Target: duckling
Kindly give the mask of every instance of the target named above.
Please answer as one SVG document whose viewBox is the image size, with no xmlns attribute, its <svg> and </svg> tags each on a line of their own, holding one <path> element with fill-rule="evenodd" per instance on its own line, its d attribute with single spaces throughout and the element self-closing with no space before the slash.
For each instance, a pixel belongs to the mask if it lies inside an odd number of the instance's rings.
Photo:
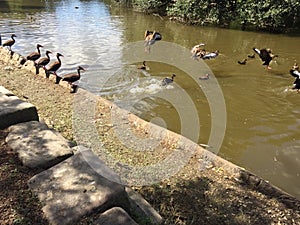
<svg viewBox="0 0 300 225">
<path fill-rule="evenodd" d="M 241 65 L 245 65 L 247 61 L 247 59 L 243 59 L 243 60 L 237 62 Z"/>
<path fill-rule="evenodd" d="M 165 86 L 173 82 L 175 77 L 176 77 L 176 74 L 172 74 L 172 77 L 171 78 L 167 77 L 162 80 L 162 86 Z"/>
<path fill-rule="evenodd" d="M 4 47 L 8 47 L 11 52 L 11 47 L 15 44 L 15 40 L 14 37 L 18 37 L 14 34 L 11 35 L 11 40 L 8 40 L 4 42 L 2 46 Z"/>
</svg>

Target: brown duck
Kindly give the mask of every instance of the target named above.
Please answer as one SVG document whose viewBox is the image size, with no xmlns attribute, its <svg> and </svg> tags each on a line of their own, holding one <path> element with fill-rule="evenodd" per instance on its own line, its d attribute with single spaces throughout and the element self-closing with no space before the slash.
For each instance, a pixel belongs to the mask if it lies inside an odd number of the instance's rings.
<svg viewBox="0 0 300 225">
<path fill-rule="evenodd" d="M 80 66 L 78 66 L 77 71 L 77 73 L 73 73 L 64 75 L 62 79 L 62 81 L 67 81 L 71 86 L 72 84 L 73 83 L 79 80 L 81 76 L 80 72 L 81 70 L 84 71 L 86 70 L 82 67 Z"/>
<path fill-rule="evenodd" d="M 11 37 L 11 39 L 4 42 L 2 46 L 4 47 L 8 47 L 11 52 L 11 47 L 14 45 L 15 41 L 14 37 L 18 37 L 14 34 L 12 34 Z"/>
<path fill-rule="evenodd" d="M 57 76 L 56 72 L 61 66 L 61 62 L 60 57 L 63 57 L 63 55 L 59 53 L 56 54 L 57 59 L 58 60 L 54 62 L 49 65 L 46 69 L 46 74 L 48 78 L 49 76 L 50 72 L 51 73 Z"/>
<path fill-rule="evenodd" d="M 38 50 L 37 52 L 33 52 L 28 55 L 27 55 L 26 59 L 28 60 L 35 61 L 40 58 L 41 54 L 40 52 L 40 48 L 44 46 L 41 46 L 43 45 L 37 44 L 37 50 Z"/>
</svg>

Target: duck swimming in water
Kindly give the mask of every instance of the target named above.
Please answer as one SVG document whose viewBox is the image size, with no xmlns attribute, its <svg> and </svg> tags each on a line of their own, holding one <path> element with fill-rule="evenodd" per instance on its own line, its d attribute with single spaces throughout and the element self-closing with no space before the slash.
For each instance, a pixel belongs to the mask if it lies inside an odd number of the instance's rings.
<svg viewBox="0 0 300 225">
<path fill-rule="evenodd" d="M 142 65 L 138 66 L 137 65 L 137 69 L 146 70 L 147 69 L 146 62 L 147 61 L 143 61 Z"/>
<path fill-rule="evenodd" d="M 176 77 L 176 74 L 172 74 L 172 77 L 171 78 L 167 77 L 162 80 L 162 86 L 165 86 L 173 82 L 175 77 Z"/>
<path fill-rule="evenodd" d="M 206 53 L 202 58 L 203 60 L 215 58 L 219 55 L 219 50 L 214 51 L 216 52 Z"/>
<path fill-rule="evenodd" d="M 276 57 L 278 57 L 278 55 L 275 55 L 273 54 L 271 49 L 265 49 L 265 48 L 260 50 L 254 47 L 253 49 L 259 56 L 264 63 L 262 64 L 265 65 L 269 70 L 273 68 L 270 67 L 270 62 Z"/>
<path fill-rule="evenodd" d="M 293 67 L 291 68 L 290 73 L 292 76 L 296 78 L 293 84 L 294 85 L 292 89 L 297 89 L 297 92 L 299 92 L 300 86 L 300 72 L 298 70 L 299 68 L 297 64 L 295 63 Z"/>
<path fill-rule="evenodd" d="M 145 50 L 146 52 L 150 52 L 150 46 L 154 44 L 157 41 L 161 40 L 162 38 L 161 34 L 155 31 L 152 31 L 146 30 L 144 34 L 145 42 Z"/>
<path fill-rule="evenodd" d="M 4 47 L 8 47 L 11 52 L 11 47 L 15 44 L 15 40 L 14 37 L 18 37 L 14 34 L 11 35 L 11 40 L 8 40 L 4 42 L 2 46 Z"/>
<path fill-rule="evenodd" d="M 199 43 L 201 44 L 198 44 L 192 47 L 194 48 L 191 49 L 192 57 L 192 58 L 198 60 L 197 56 L 198 57 L 202 58 L 205 54 L 205 49 L 201 48 L 206 45 L 203 43 Z"/>
</svg>

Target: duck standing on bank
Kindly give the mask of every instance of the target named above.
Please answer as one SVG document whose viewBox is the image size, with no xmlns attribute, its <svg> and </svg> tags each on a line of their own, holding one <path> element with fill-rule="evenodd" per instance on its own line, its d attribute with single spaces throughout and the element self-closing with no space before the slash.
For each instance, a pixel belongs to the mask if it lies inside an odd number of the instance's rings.
<svg viewBox="0 0 300 225">
<path fill-rule="evenodd" d="M 50 58 L 49 54 L 53 53 L 52 52 L 48 50 L 46 52 L 46 57 L 43 57 L 38 60 L 36 64 L 37 68 L 36 74 L 39 74 L 39 68 L 41 67 L 45 70 L 46 70 L 45 66 L 50 62 Z"/>
<path fill-rule="evenodd" d="M 4 47 L 8 47 L 9 50 L 12 51 L 11 48 L 15 43 L 15 41 L 14 37 L 18 37 L 14 34 L 12 34 L 11 37 L 11 39 L 4 42 L 2 46 Z"/>
<path fill-rule="evenodd" d="M 39 44 L 37 44 L 37 50 L 38 50 L 37 52 L 33 52 L 28 55 L 27 55 L 26 59 L 29 60 L 33 61 L 36 66 L 36 62 L 35 61 L 40 58 L 41 54 L 40 52 L 40 48 L 44 47 L 43 46 Z"/>
<path fill-rule="evenodd" d="M 46 68 L 46 77 L 48 78 L 50 74 L 51 73 L 57 76 L 56 72 L 61 66 L 61 61 L 60 57 L 63 57 L 63 55 L 59 53 L 56 54 L 57 59 L 58 60 L 52 63 L 47 67 Z"/>
<path fill-rule="evenodd" d="M 260 50 L 254 47 L 253 49 L 259 56 L 264 63 L 262 64 L 265 65 L 268 70 L 273 69 L 270 66 L 271 61 L 276 57 L 278 57 L 278 55 L 274 55 L 272 52 L 272 50 L 268 48 L 269 49 L 264 48 Z"/>
<path fill-rule="evenodd" d="M 161 34 L 155 31 L 152 31 L 146 30 L 144 34 L 145 42 L 144 40 L 145 46 L 145 52 L 150 52 L 150 46 L 154 44 L 157 41 L 161 40 L 162 38 Z"/>
<path fill-rule="evenodd" d="M 171 78 L 169 77 L 164 78 L 162 81 L 162 86 L 165 86 L 172 83 L 173 82 L 175 77 L 176 77 L 176 74 L 172 74 L 172 77 Z"/>
<path fill-rule="evenodd" d="M 73 73 L 64 75 L 62 79 L 62 81 L 66 81 L 71 85 L 73 85 L 74 82 L 78 81 L 81 77 L 80 71 L 83 70 L 81 71 L 85 71 L 85 69 L 83 67 L 79 66 L 78 65 L 77 72 L 78 73 Z"/>
</svg>

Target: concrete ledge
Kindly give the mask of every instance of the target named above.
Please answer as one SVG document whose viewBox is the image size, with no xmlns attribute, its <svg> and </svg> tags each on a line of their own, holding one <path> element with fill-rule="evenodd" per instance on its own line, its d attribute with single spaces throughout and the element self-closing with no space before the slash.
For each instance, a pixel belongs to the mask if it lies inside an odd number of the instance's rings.
<svg viewBox="0 0 300 225">
<path fill-rule="evenodd" d="M 113 208 L 108 210 L 103 213 L 99 218 L 99 219 L 94 222 L 93 221 L 93 225 L 138 225 L 126 212 L 125 210 L 119 207 L 115 207 Z"/>
<path fill-rule="evenodd" d="M 95 211 L 97 211 L 101 213 L 113 207 L 118 206 L 122 207 L 124 209 L 129 210 L 129 204 L 127 195 L 124 186 L 107 179 L 97 173 L 94 169 L 90 167 L 89 162 L 86 161 L 81 152 L 80 152 L 57 165 L 35 176 L 29 180 L 28 184 L 31 190 L 36 193 L 40 201 L 44 204 L 43 211 L 50 224 L 60 225 L 75 224 L 82 216 L 87 215 Z"/>
<path fill-rule="evenodd" d="M 30 103 L 26 102 L 23 101 L 15 96 L 8 96 L 1 93 L 0 94 L 0 129 L 4 129 L 8 127 L 9 126 L 19 123 L 35 120 L 36 121 L 40 120 L 39 119 L 36 107 Z"/>
<path fill-rule="evenodd" d="M 42 168 L 46 169 L 60 162 L 73 155 L 72 149 L 69 146 L 67 141 L 57 132 L 48 128 L 47 125 L 36 121 L 29 121 L 31 122 L 22 123 L 9 127 L 9 133 L 7 137 L 6 136 L 6 141 L 11 148 L 18 153 L 18 155 L 23 164 L 31 168 Z"/>
<path fill-rule="evenodd" d="M 125 189 L 128 195 L 130 204 L 131 212 L 131 214 L 138 218 L 137 223 L 140 218 L 141 222 L 147 222 L 146 224 L 158 225 L 163 223 L 163 219 L 160 215 L 144 198 L 139 194 L 134 191 L 131 188 L 127 187 Z"/>
</svg>

